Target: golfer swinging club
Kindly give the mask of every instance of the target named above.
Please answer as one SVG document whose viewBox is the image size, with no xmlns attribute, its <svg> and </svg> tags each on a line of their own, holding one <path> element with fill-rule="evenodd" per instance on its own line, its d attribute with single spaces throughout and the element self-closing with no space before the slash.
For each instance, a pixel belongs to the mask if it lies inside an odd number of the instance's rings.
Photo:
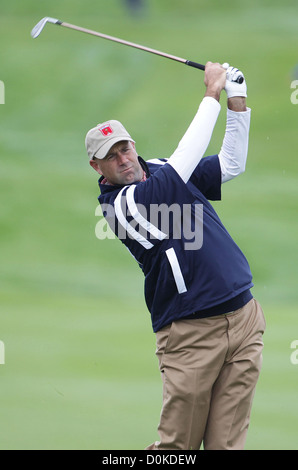
<svg viewBox="0 0 298 470">
<path fill-rule="evenodd" d="M 113 120 L 100 124 L 89 131 L 86 137 L 86 146 L 91 166 L 100 174 L 99 185 L 101 193 L 98 199 L 109 224 L 140 265 L 145 277 L 145 300 L 151 315 L 153 330 L 156 334 L 157 354 L 163 385 L 163 402 L 158 429 L 160 440 L 145 448 L 156 450 L 198 450 L 203 444 L 204 450 L 239 450 L 244 448 L 254 392 L 261 368 L 265 321 L 261 307 L 251 294 L 252 276 L 248 262 L 223 225 L 209 201 L 221 199 L 221 185 L 245 171 L 251 111 L 246 106 L 247 89 L 245 79 L 242 84 L 234 82 L 240 72 L 235 68 L 207 62 L 205 72 L 205 95 L 193 120 L 170 158 L 145 161 L 139 157 L 133 140 L 121 123 Z M 222 146 L 218 155 L 203 157 L 209 143 L 221 108 L 219 101 L 223 88 L 228 96 L 226 129 Z M 158 217 L 150 218 L 152 206 L 159 208 L 162 204 L 169 208 L 174 206 L 180 208 L 181 237 L 175 236 L 178 221 L 174 214 L 166 230 Z M 193 229 L 201 222 L 203 243 L 191 245 L 189 234 L 183 233 L 187 223 Z"/>
</svg>

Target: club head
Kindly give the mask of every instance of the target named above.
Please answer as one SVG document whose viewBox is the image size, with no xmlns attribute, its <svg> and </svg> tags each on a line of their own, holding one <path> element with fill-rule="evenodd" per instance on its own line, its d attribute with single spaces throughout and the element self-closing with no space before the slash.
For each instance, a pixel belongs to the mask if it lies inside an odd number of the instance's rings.
<svg viewBox="0 0 298 470">
<path fill-rule="evenodd" d="M 57 19 L 49 17 L 45 17 L 32 29 L 31 34 L 32 38 L 36 38 L 39 36 L 46 24 L 46 23 L 61 24 L 61 22 Z"/>
</svg>

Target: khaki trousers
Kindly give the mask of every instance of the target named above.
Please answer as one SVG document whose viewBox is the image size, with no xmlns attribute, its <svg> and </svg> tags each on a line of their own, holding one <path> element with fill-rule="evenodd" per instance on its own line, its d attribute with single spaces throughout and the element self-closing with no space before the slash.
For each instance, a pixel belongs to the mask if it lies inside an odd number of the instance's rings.
<svg viewBox="0 0 298 470">
<path fill-rule="evenodd" d="M 263 343 L 262 338 L 265 328 L 265 319 L 259 303 L 253 299 L 242 308 L 228 314 L 203 319 L 183 320 L 177 321 L 157 332 L 157 355 L 163 382 L 163 405 L 158 429 L 160 440 L 146 448 L 153 450 L 199 450 L 203 442 L 204 450 L 240 450 L 244 448 L 254 393 L 261 367 Z"/>
</svg>

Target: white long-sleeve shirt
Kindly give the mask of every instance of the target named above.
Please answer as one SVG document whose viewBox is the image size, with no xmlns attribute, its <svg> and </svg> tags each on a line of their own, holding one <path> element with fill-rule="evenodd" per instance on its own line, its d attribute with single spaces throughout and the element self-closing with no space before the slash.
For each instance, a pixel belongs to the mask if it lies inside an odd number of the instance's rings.
<svg viewBox="0 0 298 470">
<path fill-rule="evenodd" d="M 177 172 L 183 180 L 186 183 L 206 151 L 210 141 L 221 107 L 218 101 L 211 97 L 204 97 L 192 122 L 168 162 Z M 222 183 L 229 181 L 244 172 L 246 163 L 248 148 L 250 121 L 251 111 L 248 107 L 245 112 L 237 112 L 227 109 L 227 117 L 225 134 L 222 146 L 218 155 L 222 174 Z"/>
</svg>

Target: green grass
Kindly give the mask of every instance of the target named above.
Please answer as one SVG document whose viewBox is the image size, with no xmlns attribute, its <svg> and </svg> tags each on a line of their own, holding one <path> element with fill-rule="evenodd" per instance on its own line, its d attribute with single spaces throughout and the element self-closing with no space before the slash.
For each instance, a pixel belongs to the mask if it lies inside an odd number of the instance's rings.
<svg viewBox="0 0 298 470">
<path fill-rule="evenodd" d="M 223 201 L 214 205 L 225 225 L 248 257 L 254 276 L 254 293 L 263 306 L 267 322 L 263 369 L 256 393 L 247 445 L 247 449 L 297 449 L 297 404 L 298 366 L 290 363 L 291 341 L 298 339 L 297 303 L 297 235 L 298 165 L 296 155 L 298 105 L 290 104 L 291 84 L 297 60 L 297 4 L 293 1 L 215 1 L 175 0 L 151 1 L 145 15 L 137 20 L 126 11 L 123 3 L 86 1 L 54 0 L 47 6 L 42 2 L 13 0 L 1 6 L 0 31 L 0 79 L 5 83 L 5 105 L 0 105 L 0 195 L 1 199 L 0 238 L 1 254 L 0 277 L 0 339 L 5 345 L 5 365 L 0 365 L 0 449 L 142 449 L 158 438 L 156 430 L 161 406 L 161 384 L 155 356 L 155 340 L 143 297 L 142 272 L 118 240 L 96 240 L 97 177 L 88 165 L 84 142 L 86 131 L 98 122 L 113 118 L 122 120 L 136 139 L 138 152 L 145 158 L 169 156 L 191 120 L 204 93 L 201 72 L 161 58 L 95 38 L 49 25 L 37 40 L 30 39 L 30 30 L 44 16 L 51 16 L 143 44 L 196 61 L 228 61 L 244 70 L 248 85 L 248 103 L 252 110 L 249 156 L 246 173 L 223 188 Z M 222 98 L 222 111 L 208 152 L 216 153 L 220 147 L 224 130 L 225 104 Z"/>
</svg>

